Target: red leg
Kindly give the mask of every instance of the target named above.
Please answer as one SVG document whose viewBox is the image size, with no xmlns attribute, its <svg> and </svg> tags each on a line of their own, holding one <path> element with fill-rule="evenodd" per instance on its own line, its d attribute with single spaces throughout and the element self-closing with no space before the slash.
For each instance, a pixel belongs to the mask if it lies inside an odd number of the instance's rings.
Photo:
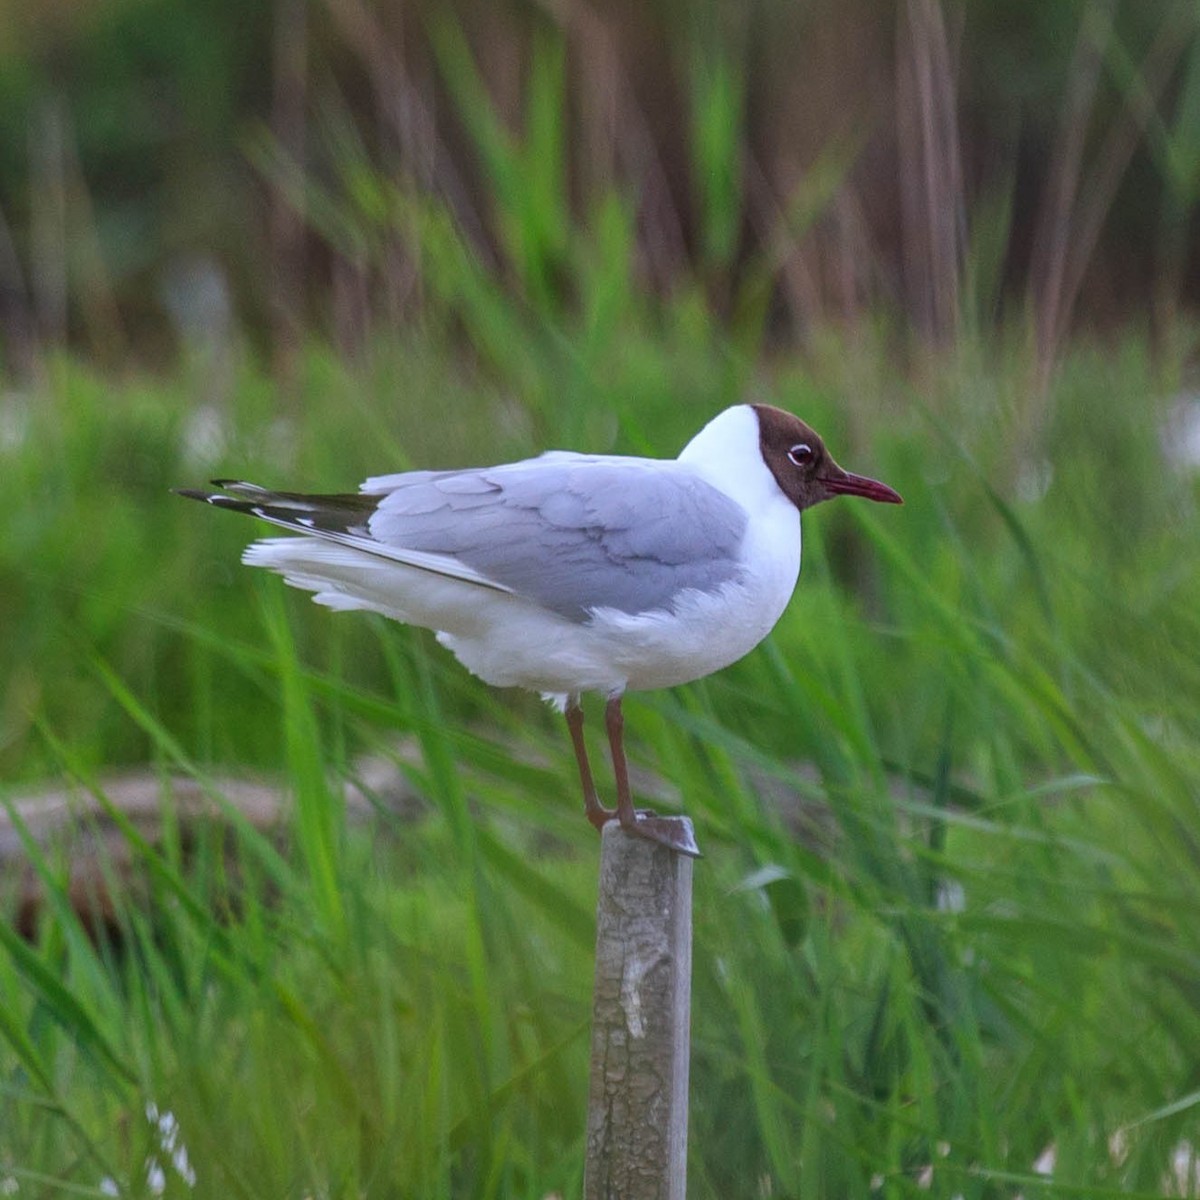
<svg viewBox="0 0 1200 1200">
<path fill-rule="evenodd" d="M 701 854 L 696 846 L 689 821 L 678 818 L 662 818 L 649 811 L 639 811 L 634 808 L 629 784 L 627 762 L 623 747 L 623 720 L 620 695 L 609 699 L 606 709 L 606 724 L 616 784 L 617 800 L 616 816 L 625 831 L 658 843 L 682 854 L 697 857 Z"/>
<path fill-rule="evenodd" d="M 616 815 L 623 828 L 632 832 L 637 823 L 637 814 L 634 809 L 629 784 L 627 762 L 623 747 L 623 715 L 621 709 L 621 696 L 610 698 L 606 707 L 605 719 L 615 777 L 617 801 Z"/>
<path fill-rule="evenodd" d="M 583 735 L 584 713 L 577 699 L 573 698 L 568 701 L 565 713 L 579 770 L 584 797 L 585 811 L 588 820 L 599 831 L 607 821 L 611 820 L 616 815 L 613 810 L 606 809 L 599 801 L 591 771 Z"/>
</svg>

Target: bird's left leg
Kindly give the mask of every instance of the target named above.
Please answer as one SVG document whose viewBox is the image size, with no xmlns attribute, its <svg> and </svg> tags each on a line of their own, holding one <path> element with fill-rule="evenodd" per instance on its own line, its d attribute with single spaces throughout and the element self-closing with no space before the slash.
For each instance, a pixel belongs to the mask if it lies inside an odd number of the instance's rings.
<svg viewBox="0 0 1200 1200">
<path fill-rule="evenodd" d="M 685 818 L 662 818 L 652 812 L 634 809 L 629 782 L 627 762 L 623 746 L 623 715 L 621 709 L 621 696 L 610 697 L 606 709 L 606 724 L 616 783 L 617 799 L 616 815 L 623 829 L 634 834 L 659 843 L 677 852 L 700 858 L 700 853 L 695 843 L 690 824 Z"/>
<path fill-rule="evenodd" d="M 596 791 L 587 754 L 583 733 L 584 712 L 577 697 L 571 696 L 568 701 L 565 712 L 580 775 L 587 819 L 598 831 L 617 814 L 601 804 Z"/>
</svg>

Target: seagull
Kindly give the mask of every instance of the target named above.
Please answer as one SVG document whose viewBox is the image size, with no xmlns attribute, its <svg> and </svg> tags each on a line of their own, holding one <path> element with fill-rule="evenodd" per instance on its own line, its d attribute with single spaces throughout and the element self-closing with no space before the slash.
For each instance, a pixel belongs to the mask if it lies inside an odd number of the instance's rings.
<svg viewBox="0 0 1200 1200">
<path fill-rule="evenodd" d="M 244 564 L 269 568 L 331 610 L 366 610 L 431 630 L 470 672 L 494 686 L 534 689 L 565 715 L 580 775 L 586 818 L 599 830 L 615 818 L 625 830 L 693 856 L 699 855 L 688 822 L 661 818 L 633 805 L 623 744 L 623 693 L 664 688 L 703 678 L 743 657 L 766 637 L 783 613 L 798 579 L 801 557 L 800 512 L 839 494 L 899 505 L 903 499 L 887 485 L 840 468 L 816 432 L 793 414 L 765 404 L 742 404 L 716 415 L 672 460 L 555 451 L 493 467 L 408 472 L 371 477 L 353 494 L 275 492 L 241 480 L 214 480 L 215 492 L 178 488 L 179 495 L 254 516 L 299 536 L 256 540 L 242 555 Z M 606 696 L 605 722 L 615 778 L 616 808 L 608 810 L 598 797 L 585 746 L 581 695 L 592 691 Z"/>
</svg>

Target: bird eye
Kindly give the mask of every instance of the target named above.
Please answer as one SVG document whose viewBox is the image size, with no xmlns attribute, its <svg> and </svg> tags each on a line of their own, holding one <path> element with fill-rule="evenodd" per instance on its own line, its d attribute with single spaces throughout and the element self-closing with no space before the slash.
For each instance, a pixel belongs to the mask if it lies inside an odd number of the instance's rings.
<svg viewBox="0 0 1200 1200">
<path fill-rule="evenodd" d="M 806 466 L 813 460 L 814 452 L 811 446 L 806 443 L 801 443 L 791 447 L 788 452 L 789 459 L 795 466 Z"/>
</svg>

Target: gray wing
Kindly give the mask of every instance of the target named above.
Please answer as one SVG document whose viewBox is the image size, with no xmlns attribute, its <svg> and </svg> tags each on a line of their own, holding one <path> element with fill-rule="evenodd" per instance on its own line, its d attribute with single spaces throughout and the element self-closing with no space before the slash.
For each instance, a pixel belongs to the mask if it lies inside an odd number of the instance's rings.
<svg viewBox="0 0 1200 1200">
<path fill-rule="evenodd" d="M 366 493 L 383 493 L 364 527 L 371 538 L 400 557 L 407 551 L 450 559 L 478 575 L 571 619 L 584 620 L 592 608 L 606 607 L 630 614 L 666 608 L 686 588 L 710 590 L 740 575 L 737 553 L 748 521 L 745 509 L 680 464 L 670 461 L 598 457 L 557 453 L 501 467 L 451 472 L 416 472 L 366 481 Z"/>
</svg>

